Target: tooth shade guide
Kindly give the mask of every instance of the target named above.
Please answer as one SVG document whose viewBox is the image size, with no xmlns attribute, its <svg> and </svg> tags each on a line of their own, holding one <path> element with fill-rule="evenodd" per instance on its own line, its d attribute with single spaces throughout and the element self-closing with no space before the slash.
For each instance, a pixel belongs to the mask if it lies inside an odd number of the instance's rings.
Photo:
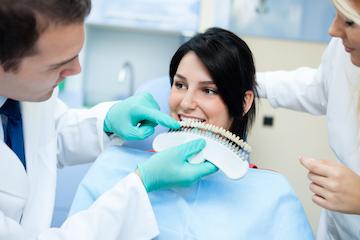
<svg viewBox="0 0 360 240">
<path fill-rule="evenodd" d="M 189 162 L 194 164 L 203 162 L 205 159 L 211 162 L 221 170 L 225 175 L 231 179 L 238 179 L 245 175 L 249 167 L 250 151 L 250 147 L 242 140 L 227 130 L 208 124 L 197 121 L 181 121 L 179 125 L 183 126 L 178 130 L 172 130 L 167 133 L 159 134 L 154 140 L 153 145 L 153 149 L 159 152 L 167 149 L 196 139 L 203 138 L 206 142 L 205 148 L 199 153 L 190 159 Z"/>
<path fill-rule="evenodd" d="M 180 132 L 181 131 L 191 131 L 195 129 L 199 129 L 201 133 L 205 133 L 205 136 L 207 131 L 210 131 L 209 135 L 212 134 L 215 138 L 218 136 L 227 141 L 231 141 L 229 142 L 230 146 L 233 143 L 239 146 L 244 150 L 250 153 L 251 151 L 251 147 L 244 141 L 238 136 L 227 130 L 221 127 L 216 126 L 214 125 L 201 122 L 198 120 L 191 120 L 187 119 L 179 122 L 181 126 Z M 178 130 L 171 130 L 174 131 L 180 131 Z"/>
</svg>

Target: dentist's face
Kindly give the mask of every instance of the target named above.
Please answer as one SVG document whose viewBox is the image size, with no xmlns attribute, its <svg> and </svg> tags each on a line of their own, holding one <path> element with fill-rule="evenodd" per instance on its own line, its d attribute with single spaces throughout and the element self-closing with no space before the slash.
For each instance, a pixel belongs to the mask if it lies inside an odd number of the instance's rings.
<svg viewBox="0 0 360 240">
<path fill-rule="evenodd" d="M 0 68 L 0 96 L 4 96 L 10 98 L 23 101 L 43 101 L 50 98 L 56 86 L 68 76 L 74 75 L 80 72 L 81 68 L 79 62 L 78 55 L 83 45 L 84 37 L 84 25 L 81 23 L 78 24 L 50 26 L 39 38 L 36 44 L 36 54 L 22 59 L 18 70 L 14 72 L 12 71 L 5 72 L 1 65 Z"/>
<path fill-rule="evenodd" d="M 181 60 L 176 72 L 170 94 L 169 101 L 171 116 L 178 120 L 189 119 L 193 119 L 229 129 L 233 120 L 229 114 L 228 109 L 218 93 L 217 87 L 213 81 L 208 71 L 204 65 L 194 52 L 189 52 Z"/>
<path fill-rule="evenodd" d="M 340 12 L 338 10 L 334 19 L 329 29 L 329 34 L 334 37 L 337 37 L 342 39 L 345 50 L 347 52 L 351 55 L 351 60 L 353 64 L 360 67 L 360 26 L 353 22 L 353 19 L 349 19 Z M 360 13 L 360 3 L 356 1 L 349 0 L 352 6 L 356 11 L 356 12 Z"/>
</svg>

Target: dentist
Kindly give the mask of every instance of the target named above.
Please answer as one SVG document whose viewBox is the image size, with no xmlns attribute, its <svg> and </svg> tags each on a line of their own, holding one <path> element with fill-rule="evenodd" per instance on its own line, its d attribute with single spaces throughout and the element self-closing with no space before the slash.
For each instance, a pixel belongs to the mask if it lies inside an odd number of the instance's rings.
<svg viewBox="0 0 360 240">
<path fill-rule="evenodd" d="M 0 197 L 0 239 L 12 240 L 27 239 L 152 239 L 158 234 L 158 227 L 147 195 L 148 191 L 175 186 L 187 186 L 201 177 L 215 172 L 217 168 L 207 162 L 199 165 L 188 164 L 187 159 L 204 148 L 204 141 L 195 141 L 155 155 L 151 158 L 135 172 L 130 174 L 102 196 L 87 210 L 70 217 L 60 228 L 50 228 L 54 204 L 57 167 L 93 161 L 115 134 L 123 140 L 132 140 L 143 139 L 152 134 L 156 125 L 160 124 L 170 128 L 179 128 L 178 122 L 159 111 L 158 105 L 150 95 L 146 94 L 136 96 L 117 103 L 103 103 L 89 110 L 68 109 L 57 97 L 56 87 L 66 77 L 79 73 L 81 69 L 78 58 L 84 39 L 84 18 L 89 14 L 91 6 L 90 0 L 0 0 Z"/>
<path fill-rule="evenodd" d="M 332 38 L 322 58 L 321 64 L 318 69 L 302 68 L 291 72 L 283 71 L 260 73 L 257 76 L 259 87 L 259 95 L 268 98 L 273 107 L 284 107 L 313 114 L 326 115 L 329 134 L 329 143 L 337 158 L 337 161 L 323 160 L 317 160 L 301 156 L 300 161 L 309 172 L 308 177 L 311 181 L 310 190 L 314 193 L 312 201 L 324 208 L 321 214 L 317 237 L 320 240 L 347 239 L 360 239 L 360 0 L 333 0 L 337 12 L 329 31 Z"/>
</svg>

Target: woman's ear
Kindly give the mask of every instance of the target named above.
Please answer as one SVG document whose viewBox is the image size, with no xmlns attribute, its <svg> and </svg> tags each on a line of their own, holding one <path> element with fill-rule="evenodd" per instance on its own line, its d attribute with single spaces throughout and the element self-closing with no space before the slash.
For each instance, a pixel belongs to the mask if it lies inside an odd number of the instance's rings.
<svg viewBox="0 0 360 240">
<path fill-rule="evenodd" d="M 245 92 L 244 102 L 243 103 L 243 111 L 244 111 L 243 115 L 245 115 L 250 109 L 254 100 L 254 92 L 251 90 L 249 90 Z"/>
</svg>

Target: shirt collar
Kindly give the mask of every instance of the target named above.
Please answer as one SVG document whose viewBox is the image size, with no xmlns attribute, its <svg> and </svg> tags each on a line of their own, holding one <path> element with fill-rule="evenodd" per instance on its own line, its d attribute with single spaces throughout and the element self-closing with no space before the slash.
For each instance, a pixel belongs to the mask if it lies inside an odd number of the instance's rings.
<svg viewBox="0 0 360 240">
<path fill-rule="evenodd" d="M 7 99 L 6 97 L 0 96 L 0 106 L 1 108 Z"/>
</svg>

